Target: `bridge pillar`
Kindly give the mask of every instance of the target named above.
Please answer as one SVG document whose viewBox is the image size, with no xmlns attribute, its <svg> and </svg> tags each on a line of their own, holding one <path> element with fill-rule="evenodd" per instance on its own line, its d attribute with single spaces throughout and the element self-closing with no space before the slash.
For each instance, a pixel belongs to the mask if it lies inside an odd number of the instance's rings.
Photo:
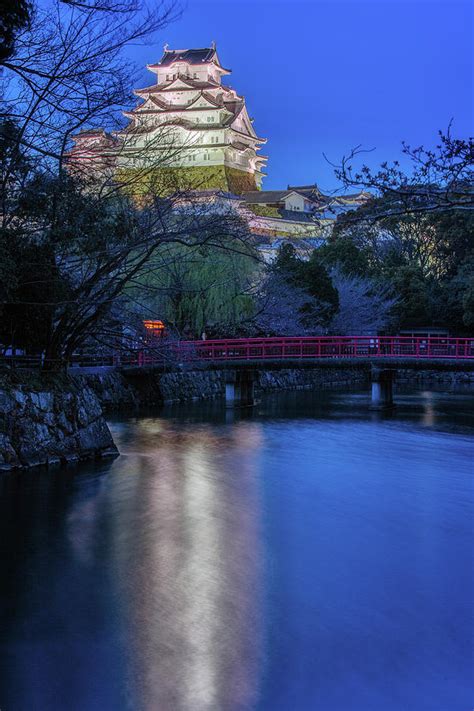
<svg viewBox="0 0 474 711">
<path fill-rule="evenodd" d="M 393 396 L 393 382 L 396 371 L 392 369 L 373 367 L 371 373 L 371 409 L 386 409 L 394 407 Z"/>
<path fill-rule="evenodd" d="M 230 408 L 235 407 L 250 406 L 255 403 L 254 392 L 254 385 L 256 377 L 256 371 L 250 369 L 240 370 L 226 371 L 226 388 L 225 392 L 226 402 L 226 406 Z"/>
</svg>

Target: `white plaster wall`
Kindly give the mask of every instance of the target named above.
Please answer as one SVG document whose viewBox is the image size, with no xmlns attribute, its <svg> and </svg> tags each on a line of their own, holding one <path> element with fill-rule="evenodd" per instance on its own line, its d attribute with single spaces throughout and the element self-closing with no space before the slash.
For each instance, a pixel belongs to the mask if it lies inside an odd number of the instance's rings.
<svg viewBox="0 0 474 711">
<path fill-rule="evenodd" d="M 303 196 L 296 194 L 290 194 L 284 201 L 285 209 L 290 210 L 294 210 L 303 212 L 305 209 L 305 200 Z"/>
</svg>

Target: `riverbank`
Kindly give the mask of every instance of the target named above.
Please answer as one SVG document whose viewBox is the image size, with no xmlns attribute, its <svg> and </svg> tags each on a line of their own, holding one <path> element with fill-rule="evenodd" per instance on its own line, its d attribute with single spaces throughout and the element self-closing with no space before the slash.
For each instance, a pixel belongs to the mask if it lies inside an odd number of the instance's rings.
<svg viewBox="0 0 474 711">
<path fill-rule="evenodd" d="M 155 368 L 140 368 L 121 371 L 110 368 L 64 374 L 40 374 L 36 372 L 7 370 L 0 372 L 0 470 L 34 467 L 41 465 L 49 467 L 68 464 L 81 460 L 117 455 L 118 452 L 104 415 L 127 411 L 138 411 L 142 408 L 158 407 L 168 403 L 181 403 L 224 398 L 226 383 L 226 371 L 209 369 L 177 370 L 165 372 Z M 315 367 L 304 364 L 297 368 L 255 369 L 255 393 L 257 397 L 266 393 L 296 390 L 320 390 L 369 387 L 371 363 L 332 363 Z M 448 389 L 460 386 L 474 387 L 474 369 L 398 369 L 396 382 L 405 385 L 434 384 Z"/>
<path fill-rule="evenodd" d="M 163 372 L 155 368 L 141 368 L 127 371 L 108 370 L 98 371 L 81 375 L 90 388 L 94 391 L 105 410 L 110 413 L 124 409 L 155 406 L 170 403 L 181 403 L 225 397 L 226 371 L 205 369 L 181 370 Z M 270 369 L 256 368 L 255 395 L 278 391 L 322 389 L 344 387 L 351 387 L 368 384 L 370 380 L 370 366 L 366 364 L 360 364 L 348 367 L 311 367 Z"/>
<path fill-rule="evenodd" d="M 84 379 L 63 375 L 49 375 L 18 371 L 0 372 L 0 470 L 6 470 L 44 465 L 50 467 L 58 466 L 96 457 L 115 456 L 118 452 L 104 417 L 101 405 L 96 395 Z"/>
</svg>

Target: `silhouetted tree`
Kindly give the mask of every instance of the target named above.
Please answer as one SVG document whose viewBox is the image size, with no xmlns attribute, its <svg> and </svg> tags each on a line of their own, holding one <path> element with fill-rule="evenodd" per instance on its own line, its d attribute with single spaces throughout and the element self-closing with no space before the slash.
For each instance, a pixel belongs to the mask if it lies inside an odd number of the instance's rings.
<svg viewBox="0 0 474 711">
<path fill-rule="evenodd" d="M 395 215 L 405 214 L 458 211 L 474 211 L 474 138 L 454 138 L 449 125 L 447 132 L 439 131 L 439 143 L 432 149 L 402 144 L 402 152 L 411 162 L 411 171 L 403 170 L 398 161 L 382 163 L 379 169 L 374 170 L 367 166 L 354 167 L 360 156 L 366 152 L 359 146 L 342 158 L 340 165 L 336 166 L 336 175 L 345 187 L 358 187 L 385 198 L 385 204 L 378 204 L 378 209 L 373 217 L 380 218 Z"/>
</svg>

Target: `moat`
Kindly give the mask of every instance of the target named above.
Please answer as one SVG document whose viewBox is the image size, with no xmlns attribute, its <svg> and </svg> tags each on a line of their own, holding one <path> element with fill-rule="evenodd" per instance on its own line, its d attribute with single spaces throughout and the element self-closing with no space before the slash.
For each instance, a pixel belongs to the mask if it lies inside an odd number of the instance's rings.
<svg viewBox="0 0 474 711">
<path fill-rule="evenodd" d="M 231 412 L 219 401 L 164 408 L 161 412 L 110 420 L 111 430 L 122 457 L 69 470 L 16 472 L 0 477 L 0 600 L 1 658 L 0 708 L 5 711 L 348 711 L 460 711 L 472 708 L 474 628 L 473 517 L 474 397 L 471 392 L 436 392 L 428 388 L 397 393 L 397 409 L 385 414 L 370 412 L 368 392 L 294 392 L 264 396 L 258 406 Z"/>
</svg>

